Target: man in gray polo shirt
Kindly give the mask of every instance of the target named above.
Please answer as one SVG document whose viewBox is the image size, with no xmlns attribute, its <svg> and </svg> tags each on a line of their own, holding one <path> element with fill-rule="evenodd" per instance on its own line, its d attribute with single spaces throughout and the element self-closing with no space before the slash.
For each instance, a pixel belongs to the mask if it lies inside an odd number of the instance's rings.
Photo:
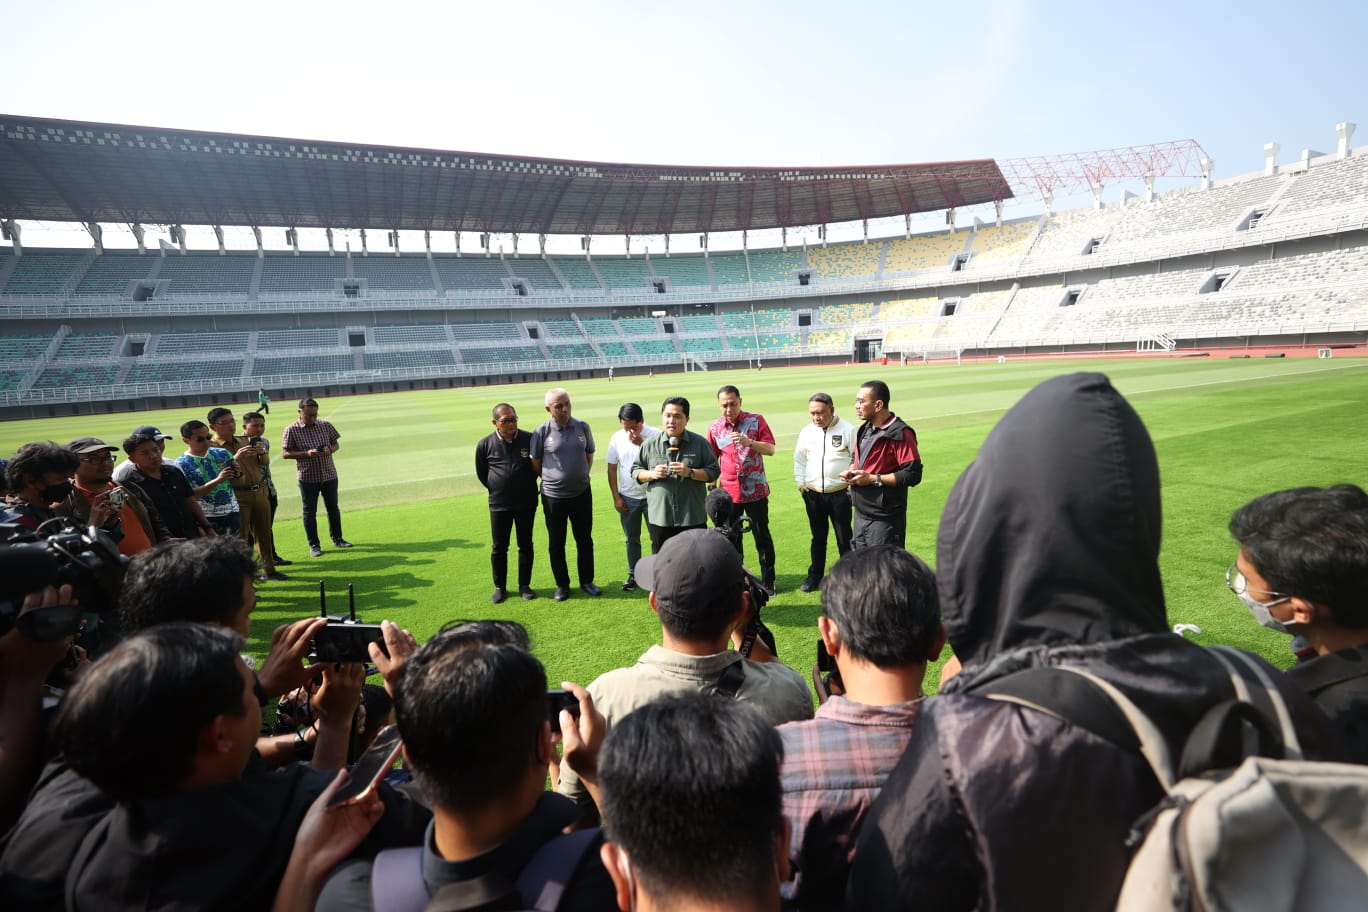
<svg viewBox="0 0 1368 912">
<path fill-rule="evenodd" d="M 661 623 L 661 645 L 651 646 L 632 667 L 609 670 L 587 686 L 595 707 L 611 726 L 639 707 L 663 695 L 690 692 L 714 692 L 752 705 L 771 724 L 808 719 L 813 716 L 812 701 L 805 678 L 781 662 L 756 638 L 748 659 L 729 647 L 734 632 L 750 618 L 751 605 L 740 557 L 726 536 L 713 529 L 684 530 L 667 541 L 658 554 L 641 558 L 635 574 L 641 586 L 650 591 L 649 602 Z M 569 764 L 562 762 L 557 790 L 589 810 L 593 801 Z"/>
<path fill-rule="evenodd" d="M 553 598 L 559 602 L 570 598 L 570 577 L 566 554 L 567 523 L 575 539 L 580 588 L 586 595 L 599 596 L 602 590 L 593 583 L 595 573 L 592 534 L 593 511 L 590 471 L 596 446 L 588 424 L 571 416 L 570 398 L 566 389 L 554 388 L 545 393 L 545 409 L 552 417 L 532 433 L 530 452 L 533 468 L 541 477 L 543 511 L 548 532 L 550 562 L 556 586 Z"/>
</svg>

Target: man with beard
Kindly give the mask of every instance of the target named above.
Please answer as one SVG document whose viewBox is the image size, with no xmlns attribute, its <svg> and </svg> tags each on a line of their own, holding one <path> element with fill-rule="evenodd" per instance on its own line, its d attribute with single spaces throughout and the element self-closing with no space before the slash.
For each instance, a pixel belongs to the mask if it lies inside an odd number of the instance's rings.
<svg viewBox="0 0 1368 912">
<path fill-rule="evenodd" d="M 55 509 L 81 525 L 94 525 L 104 530 L 115 540 L 122 555 L 132 556 L 172 536 L 152 502 L 138 487 L 117 487 L 112 481 L 116 448 L 94 437 L 81 437 L 72 441 L 68 448 L 77 454 L 78 462 L 73 479 L 74 489 Z"/>
</svg>

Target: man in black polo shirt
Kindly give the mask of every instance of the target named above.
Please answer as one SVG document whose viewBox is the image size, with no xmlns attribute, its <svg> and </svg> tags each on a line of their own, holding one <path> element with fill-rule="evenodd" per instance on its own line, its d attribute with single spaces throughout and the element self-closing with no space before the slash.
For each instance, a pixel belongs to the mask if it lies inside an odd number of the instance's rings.
<svg viewBox="0 0 1368 912">
<path fill-rule="evenodd" d="M 481 484 L 488 489 L 492 544 L 491 561 L 494 585 L 491 602 L 498 604 L 506 599 L 508 552 L 511 532 L 516 525 L 518 544 L 518 583 L 520 596 L 527 601 L 537 597 L 530 584 L 534 557 L 532 537 L 537 503 L 536 472 L 530 458 L 531 434 L 519 429 L 516 411 L 510 404 L 501 403 L 493 408 L 492 423 L 495 430 L 477 444 L 475 455 L 476 474 Z"/>
<path fill-rule="evenodd" d="M 150 499 L 173 538 L 189 539 L 212 534 L 212 530 L 198 505 L 189 482 L 179 468 L 162 460 L 162 449 L 157 435 L 136 433 L 124 440 L 122 446 L 133 469 L 126 474 L 121 484 L 139 489 Z"/>
</svg>

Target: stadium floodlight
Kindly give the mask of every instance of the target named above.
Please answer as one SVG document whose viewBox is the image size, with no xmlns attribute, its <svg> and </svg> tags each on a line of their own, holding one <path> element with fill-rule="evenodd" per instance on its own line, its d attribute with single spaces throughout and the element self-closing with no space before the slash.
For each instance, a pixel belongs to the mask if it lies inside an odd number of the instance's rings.
<svg viewBox="0 0 1368 912">
<path fill-rule="evenodd" d="M 335 250 L 333 232 L 332 227 L 327 227 L 325 231 L 328 247 L 329 255 L 331 256 L 335 255 Z"/>
</svg>

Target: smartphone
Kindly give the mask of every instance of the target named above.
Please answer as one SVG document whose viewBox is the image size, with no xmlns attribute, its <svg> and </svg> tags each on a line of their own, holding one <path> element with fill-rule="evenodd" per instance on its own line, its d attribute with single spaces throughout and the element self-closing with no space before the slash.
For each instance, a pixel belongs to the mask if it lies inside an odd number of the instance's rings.
<svg viewBox="0 0 1368 912">
<path fill-rule="evenodd" d="M 389 725 L 381 730 L 350 771 L 350 779 L 329 799 L 328 806 L 333 807 L 361 798 L 370 793 L 391 769 L 402 748 L 402 742 L 397 725 Z"/>
<path fill-rule="evenodd" d="M 559 732 L 559 712 L 567 709 L 575 719 L 580 716 L 580 707 L 578 699 L 573 693 L 562 689 L 550 689 L 547 693 L 549 702 L 548 717 L 554 732 Z"/>
<path fill-rule="evenodd" d="M 351 623 L 330 622 L 314 636 L 314 651 L 318 661 L 338 663 L 367 663 L 371 661 L 367 645 L 372 642 L 379 643 L 382 651 L 388 654 L 384 643 L 381 624 Z"/>
<path fill-rule="evenodd" d="M 125 503 L 125 490 L 119 487 L 114 487 L 108 491 L 108 502 L 115 511 L 121 511 Z"/>
</svg>

